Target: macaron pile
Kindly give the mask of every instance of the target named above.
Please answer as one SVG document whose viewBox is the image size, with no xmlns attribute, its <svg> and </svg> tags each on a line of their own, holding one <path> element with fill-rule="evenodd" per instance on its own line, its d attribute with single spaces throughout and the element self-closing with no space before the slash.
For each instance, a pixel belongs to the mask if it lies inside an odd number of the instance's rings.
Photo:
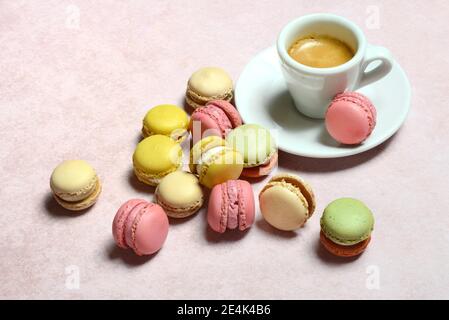
<svg viewBox="0 0 449 320">
<path fill-rule="evenodd" d="M 141 129 L 143 139 L 136 145 L 132 158 L 133 171 L 138 181 L 154 187 L 154 201 L 132 199 L 124 202 L 117 211 L 112 223 L 112 232 L 115 243 L 121 248 L 133 250 L 137 255 L 151 255 L 161 249 L 169 233 L 169 218 L 180 219 L 192 216 L 204 206 L 207 195 L 207 221 L 210 229 L 218 233 L 223 233 L 229 230 L 245 231 L 253 225 L 256 215 L 256 203 L 253 189 L 250 183 L 242 178 L 260 178 L 270 175 L 278 163 L 278 153 L 276 141 L 268 129 L 256 124 L 244 124 L 239 113 L 232 103 L 233 93 L 233 81 L 222 68 L 208 67 L 196 71 L 188 80 L 185 101 L 193 110 L 190 118 L 182 108 L 171 104 L 158 105 L 150 109 L 143 118 Z M 289 232 L 303 227 L 312 216 L 316 208 L 316 198 L 310 184 L 298 176 L 285 173 L 279 173 L 270 179 L 260 192 L 258 198 L 262 216 L 268 224 L 277 229 Z M 360 200 L 344 198 L 333 202 L 326 207 L 322 216 L 320 237 L 322 245 L 332 254 L 343 257 L 349 257 L 361 254 L 370 242 L 374 221 L 371 211 Z M 84 160 L 68 160 L 58 165 L 51 174 L 50 185 L 54 198 L 64 208 L 75 211 L 87 209 L 96 202 L 101 192 L 101 183 L 94 169 Z M 359 143 L 368 137 L 374 128 L 376 120 L 375 108 L 363 95 L 351 93 L 345 93 L 335 98 L 326 115 L 326 126 L 333 137 L 343 143 Z M 181 144 L 191 142 L 188 168 L 183 166 L 183 149 Z"/>
</svg>

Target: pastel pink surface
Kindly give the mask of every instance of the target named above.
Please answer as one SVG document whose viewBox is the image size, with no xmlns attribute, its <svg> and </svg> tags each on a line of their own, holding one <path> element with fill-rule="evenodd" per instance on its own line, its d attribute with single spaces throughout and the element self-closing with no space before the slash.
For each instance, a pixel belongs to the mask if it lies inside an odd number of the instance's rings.
<svg viewBox="0 0 449 320">
<path fill-rule="evenodd" d="M 122 248 L 127 248 L 128 246 L 126 243 L 124 235 L 125 229 L 125 224 L 128 216 L 130 212 L 137 205 L 142 203 L 146 203 L 146 201 L 141 199 L 132 199 L 125 202 L 118 210 L 113 221 L 112 227 L 112 231 L 114 239 L 118 246 Z"/>
<path fill-rule="evenodd" d="M 352 93 L 345 93 L 337 96 L 333 101 L 326 112 L 325 121 L 326 128 L 331 136 L 340 143 L 352 145 L 361 143 L 368 138 L 375 126 L 376 118 L 375 108 L 368 99 L 360 95 L 355 95 Z"/>
<path fill-rule="evenodd" d="M 449 72 L 448 1 L 377 0 L 373 1 L 295 0 L 265 1 L 180 1 L 117 1 L 113 0 L 27 1 L 0 0 L 0 134 L 0 159 L 2 231 L 1 285 L 0 299 L 404 299 L 447 299 L 449 295 L 449 275 L 445 266 L 449 265 L 448 235 L 449 215 L 444 213 L 448 209 L 449 141 L 447 94 Z M 117 247 L 112 238 L 111 225 L 114 214 L 126 199 L 151 197 L 151 189 L 137 182 L 130 170 L 130 158 L 134 150 L 142 119 L 150 106 L 165 103 L 183 104 L 187 79 L 197 69 L 206 65 L 223 67 L 237 83 L 242 70 L 257 53 L 274 43 L 279 32 L 286 23 L 303 14 L 329 12 L 344 16 L 360 26 L 370 43 L 387 47 L 406 72 L 412 87 L 412 106 L 404 126 L 386 143 L 365 153 L 341 159 L 310 159 L 279 152 L 279 166 L 271 173 L 286 172 L 299 175 L 311 184 L 317 196 L 317 209 L 305 228 L 293 234 L 283 234 L 269 228 L 257 213 L 253 229 L 236 243 L 234 234 L 209 236 L 205 205 L 196 217 L 170 226 L 170 234 L 161 253 L 148 261 Z M 364 201 L 376 215 L 375 240 L 361 257 L 350 262 L 334 259 L 319 247 L 320 213 L 331 200 L 349 195 Z M 103 183 L 103 191 L 96 205 L 81 215 L 68 215 L 52 198 L 46 185 L 51 172 L 61 160 L 82 158 L 93 165 Z M 65 269 L 76 265 L 80 276 L 80 288 L 73 290 L 67 289 Z M 386 97 L 369 86 L 362 90 L 372 96 L 380 115 Z M 268 178 L 251 181 L 256 195 L 263 188 Z M 260 77 L 270 77 L 268 70 L 260 69 Z M 433 39 L 418 45 L 431 34 Z M 278 99 L 290 99 L 287 93 Z M 380 286 L 367 287 L 370 282 Z"/>
<path fill-rule="evenodd" d="M 224 100 L 215 100 L 207 103 L 206 106 L 214 106 L 224 111 L 232 125 L 232 129 L 242 125 L 242 120 L 240 115 L 236 108 L 229 102 Z"/>
<path fill-rule="evenodd" d="M 169 227 L 169 221 L 167 216 L 163 209 L 158 204 L 152 204 L 145 207 L 136 217 L 136 228 L 132 242 L 132 246 L 137 255 L 148 255 L 153 254 L 161 248 L 167 238 Z"/>
<path fill-rule="evenodd" d="M 241 180 L 231 180 L 214 187 L 211 192 L 209 199 L 209 203 L 207 215 L 208 225 L 215 231 L 221 233 L 225 232 L 228 229 L 232 230 L 238 228 L 242 231 L 250 227 L 254 223 L 255 209 L 254 194 L 251 186 L 247 181 Z"/>
</svg>

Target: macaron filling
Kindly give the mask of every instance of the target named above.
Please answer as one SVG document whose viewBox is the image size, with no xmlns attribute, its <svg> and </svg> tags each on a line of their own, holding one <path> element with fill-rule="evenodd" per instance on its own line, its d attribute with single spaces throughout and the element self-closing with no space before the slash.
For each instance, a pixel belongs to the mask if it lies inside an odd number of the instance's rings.
<svg viewBox="0 0 449 320">
<path fill-rule="evenodd" d="M 243 193 L 242 184 L 243 182 L 239 180 L 230 180 L 220 185 L 222 197 L 221 204 L 220 233 L 226 232 L 226 229 L 233 230 L 238 228 L 241 231 L 248 229 L 248 221 L 246 213 L 245 200 Z M 252 221 L 251 217 L 249 220 Z"/>
<path fill-rule="evenodd" d="M 229 181 L 223 185 L 223 192 L 226 196 L 227 201 L 224 201 L 223 203 L 225 214 L 227 214 L 227 228 L 233 230 L 231 229 L 236 229 L 239 225 L 239 219 L 240 207 L 239 205 L 240 201 L 239 192 L 239 188 L 238 184 L 234 181 Z"/>
</svg>

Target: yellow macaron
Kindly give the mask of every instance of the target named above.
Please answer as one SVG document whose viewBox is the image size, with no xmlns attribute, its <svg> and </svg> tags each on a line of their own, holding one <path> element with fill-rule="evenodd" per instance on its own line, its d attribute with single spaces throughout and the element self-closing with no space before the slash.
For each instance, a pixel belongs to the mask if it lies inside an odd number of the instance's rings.
<svg viewBox="0 0 449 320">
<path fill-rule="evenodd" d="M 176 105 L 166 104 L 162 104 L 154 107 L 147 112 L 143 120 L 142 133 L 144 137 L 148 137 L 152 135 L 159 134 L 168 136 L 179 142 L 183 141 L 186 136 L 189 123 L 189 119 L 185 111 Z"/>
<path fill-rule="evenodd" d="M 226 145 L 226 141 L 217 136 L 209 136 L 197 142 L 192 148 L 190 156 L 190 168 L 193 173 L 197 174 L 201 184 L 209 188 L 229 180 L 234 180 L 239 178 L 243 169 L 243 157 L 239 152 Z"/>
<path fill-rule="evenodd" d="M 179 169 L 182 164 L 182 157 L 183 155 L 181 147 L 174 139 L 160 134 L 147 137 L 138 144 L 133 155 L 133 163 L 134 171 L 139 181 L 155 187 L 162 178 L 170 173 Z"/>
<path fill-rule="evenodd" d="M 50 180 L 50 186 L 55 199 L 60 205 L 69 210 L 78 211 L 86 209 L 93 205 L 97 200 L 101 192 L 101 183 L 94 169 L 90 164 L 83 160 L 66 160 L 59 164 L 53 171 Z"/>
</svg>

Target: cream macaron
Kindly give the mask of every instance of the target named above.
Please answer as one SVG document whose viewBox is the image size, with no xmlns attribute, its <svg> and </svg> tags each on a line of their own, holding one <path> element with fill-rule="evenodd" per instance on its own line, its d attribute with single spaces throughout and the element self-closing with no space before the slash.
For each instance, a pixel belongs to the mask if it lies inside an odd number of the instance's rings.
<svg viewBox="0 0 449 320">
<path fill-rule="evenodd" d="M 61 163 L 54 169 L 50 179 L 50 186 L 55 199 L 60 205 L 69 210 L 78 211 L 86 209 L 95 204 L 101 192 L 101 183 L 94 169 L 90 164 L 83 160 L 66 160 Z"/>
<path fill-rule="evenodd" d="M 205 106 L 208 101 L 219 100 L 231 101 L 233 97 L 233 83 L 231 78 L 226 71 L 217 67 L 204 67 L 193 73 L 188 82 L 186 94 L 186 103 L 194 109 L 195 109 L 201 106 Z"/>
<path fill-rule="evenodd" d="M 259 200 L 261 212 L 265 220 L 271 225 L 279 230 L 288 231 L 292 231 L 298 229 L 303 226 L 312 215 L 315 210 L 316 205 L 315 196 L 313 191 L 309 184 L 299 177 L 291 174 L 278 174 L 272 178 L 259 194 Z"/>
<path fill-rule="evenodd" d="M 164 210 L 168 216 L 175 218 L 184 218 L 192 215 L 198 211 L 203 204 L 204 198 L 203 191 L 196 176 L 190 173 L 182 171 L 175 171 L 164 177 L 160 182 L 155 192 L 156 201 Z"/>
</svg>

